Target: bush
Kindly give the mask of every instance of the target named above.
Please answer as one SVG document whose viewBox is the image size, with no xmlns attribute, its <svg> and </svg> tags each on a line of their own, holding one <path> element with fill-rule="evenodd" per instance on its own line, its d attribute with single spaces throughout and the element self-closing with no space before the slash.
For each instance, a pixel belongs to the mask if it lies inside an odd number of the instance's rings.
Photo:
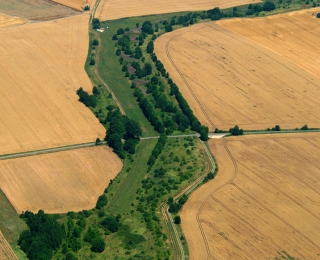
<svg viewBox="0 0 320 260">
<path fill-rule="evenodd" d="M 317 18 L 320 18 L 320 13 L 318 13 L 317 16 Z M 314 3 L 314 8 L 316 5 L 314 1 Z"/>
<path fill-rule="evenodd" d="M 243 129 L 239 129 L 239 127 L 237 124 L 234 128 L 230 128 L 229 132 L 233 135 L 238 136 L 239 135 L 243 135 Z"/>
<path fill-rule="evenodd" d="M 94 252 L 100 253 L 104 251 L 106 244 L 104 240 L 100 237 L 96 237 L 92 242 L 92 244 L 91 251 Z"/>
<path fill-rule="evenodd" d="M 97 46 L 99 43 L 100 42 L 96 39 L 94 39 L 92 43 L 92 44 Z"/>
<path fill-rule="evenodd" d="M 174 221 L 175 224 L 180 224 L 181 223 L 181 219 L 180 216 L 175 216 Z"/>
<path fill-rule="evenodd" d="M 263 8 L 262 6 L 263 11 L 271 11 L 276 9 L 276 7 L 274 3 L 270 1 L 266 1 L 263 5 Z"/>
<path fill-rule="evenodd" d="M 102 195 L 98 198 L 98 200 L 96 206 L 97 209 L 100 209 L 106 205 L 108 201 L 106 195 L 104 194 Z"/>
<path fill-rule="evenodd" d="M 301 130 L 309 130 L 308 126 L 307 125 L 303 125 L 305 126 L 301 127 Z"/>
</svg>

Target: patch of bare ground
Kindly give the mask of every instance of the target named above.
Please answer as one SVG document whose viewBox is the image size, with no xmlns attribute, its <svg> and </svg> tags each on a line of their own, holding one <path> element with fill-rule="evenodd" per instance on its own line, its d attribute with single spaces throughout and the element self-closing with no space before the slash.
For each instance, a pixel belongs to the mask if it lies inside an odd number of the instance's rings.
<svg viewBox="0 0 320 260">
<path fill-rule="evenodd" d="M 101 1 L 97 9 L 96 15 L 99 19 L 104 20 L 113 20 L 121 18 L 137 16 L 156 14 L 160 14 L 177 12 L 190 11 L 200 11 L 212 9 L 213 7 L 226 8 L 252 3 L 257 3 L 262 1 L 254 0 L 230 0 L 226 1 L 222 0 L 202 0 L 196 1 L 190 0 L 180 1 L 162 0 L 164 1 L 150 0 L 134 0 L 130 1 L 122 0 L 101 0 Z"/>
<path fill-rule="evenodd" d="M 190 259 L 207 259 L 211 257 L 215 259 L 275 259 L 281 251 L 297 259 L 319 259 L 320 239 L 318 231 L 320 227 L 320 192 L 320 161 L 318 160 L 320 137 L 319 133 L 303 134 L 275 135 L 235 137 L 210 140 L 209 145 L 212 152 L 216 157 L 219 168 L 219 172 L 215 179 L 202 186 L 190 196 L 181 213 L 182 227 L 188 243 L 190 254 Z"/>
<path fill-rule="evenodd" d="M 13 16 L 21 17 L 22 19 L 35 20 L 46 20 L 59 17 L 59 18 L 72 15 L 79 14 L 79 12 L 75 10 L 65 6 L 55 3 L 51 1 L 41 0 L 0 0 L 1 12 L 8 15 Z"/>
<path fill-rule="evenodd" d="M 18 213 L 28 210 L 35 212 L 41 209 L 48 213 L 65 213 L 69 211 L 80 211 L 84 209 L 90 209 L 95 207 L 97 200 L 109 183 L 120 171 L 122 167 L 122 161 L 113 153 L 109 147 L 103 146 L 98 146 L 54 153 L 0 161 L 0 188 L 6 196 Z"/>
<path fill-rule="evenodd" d="M 11 16 L 4 14 L 0 13 L 0 28 L 13 26 L 18 25 L 24 24 L 28 21 L 15 16 Z"/>
<path fill-rule="evenodd" d="M 228 129 L 237 124 L 246 129 L 265 129 L 277 124 L 284 128 L 291 128 L 300 127 L 307 124 L 313 127 L 320 127 L 320 111 L 317 109 L 320 105 L 319 95 L 320 91 L 320 79 L 285 58 L 242 36 L 224 28 L 213 22 L 209 22 L 180 29 L 163 35 L 155 41 L 155 53 L 162 62 L 172 78 L 177 85 L 201 123 L 208 126 L 212 131 L 216 127 L 220 129 Z"/>
<path fill-rule="evenodd" d="M 0 232 L 0 260 L 18 260 L 17 256 L 15 254 L 6 240 L 3 235 L 1 231 Z"/>
<path fill-rule="evenodd" d="M 314 8 L 306 10 L 293 12 L 260 18 L 250 19 L 234 19 L 219 21 L 218 24 L 247 38 L 279 54 L 320 78 L 320 45 L 318 44 L 320 41 L 320 21 L 316 18 L 316 14 L 320 12 L 320 8 Z"/>
<path fill-rule="evenodd" d="M 4 154 L 62 146 L 72 144 L 90 142 L 95 141 L 98 136 L 101 140 L 105 134 L 105 130 L 91 111 L 78 101 L 76 90 L 81 87 L 88 91 L 92 90 L 92 85 L 84 69 L 88 45 L 88 15 L 79 15 L 59 20 L 0 29 L 0 53 L 2 60 L 0 67 L 1 88 L 0 93 L 1 98 L 0 107 L 0 154 Z"/>
</svg>

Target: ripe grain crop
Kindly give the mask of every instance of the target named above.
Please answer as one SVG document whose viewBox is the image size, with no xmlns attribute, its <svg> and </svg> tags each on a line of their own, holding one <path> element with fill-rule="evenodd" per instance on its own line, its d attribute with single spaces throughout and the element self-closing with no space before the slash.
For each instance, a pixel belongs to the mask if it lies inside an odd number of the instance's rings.
<svg viewBox="0 0 320 260">
<path fill-rule="evenodd" d="M 92 85 L 84 69 L 88 45 L 88 15 L 80 15 L 52 21 L 0 29 L 1 40 L 0 45 L 0 53 L 2 60 L 0 67 L 1 88 L 0 93 L 1 98 L 0 107 L 0 154 L 14 153 L 31 150 L 35 150 L 79 143 L 92 142 L 98 138 L 102 139 L 106 133 L 104 128 L 90 110 L 77 100 L 76 90 L 81 87 L 90 92 Z"/>
<path fill-rule="evenodd" d="M 86 4 L 87 3 L 86 0 L 53 0 L 54 2 L 67 6 L 76 10 L 83 11 Z M 92 7 L 95 1 L 93 0 L 88 0 L 88 4 Z"/>
<path fill-rule="evenodd" d="M 211 9 L 215 7 L 224 8 L 228 8 L 245 4 L 261 2 L 257 0 L 230 0 L 226 1 L 220 0 L 205 0 L 195 1 L 191 0 L 183 1 L 176 1 L 166 0 L 162 1 L 150 0 L 134 0 L 130 1 L 120 0 L 101 0 L 97 10 L 96 16 L 102 20 L 113 20 L 121 18 L 137 16 L 156 14 L 161 14 L 178 12 L 189 11 L 200 11 L 207 10 Z"/>
<path fill-rule="evenodd" d="M 120 171 L 122 167 L 122 161 L 113 153 L 109 147 L 103 146 L 98 146 L 54 153 L 0 161 L 0 188 L 6 196 L 18 213 L 28 210 L 35 212 L 41 209 L 48 213 L 65 213 L 69 211 L 80 211 L 84 209 L 90 209 L 95 207 L 97 200 L 109 183 Z"/>
<path fill-rule="evenodd" d="M 12 26 L 19 25 L 26 23 L 27 21 L 15 16 L 11 16 L 4 14 L 0 13 L 0 28 Z"/>
<path fill-rule="evenodd" d="M 193 193 L 183 208 L 181 215 L 183 228 L 189 247 L 190 259 L 206 259 L 210 256 L 215 259 L 276 259 L 281 252 L 297 259 L 317 259 L 319 255 L 320 241 L 318 231 L 320 227 L 320 210 L 318 206 L 320 202 L 320 161 L 318 160 L 320 137 L 320 133 L 310 133 L 306 134 L 296 134 L 235 137 L 210 140 L 209 145 L 212 152 L 216 157 L 220 169 L 216 178 L 201 187 Z"/>
<path fill-rule="evenodd" d="M 177 85 L 192 109 L 201 122 L 212 130 L 216 128 L 227 130 L 237 124 L 244 129 L 264 129 L 273 127 L 277 124 L 284 128 L 302 127 L 305 123 L 312 127 L 320 127 L 320 111 L 317 109 L 320 105 L 319 93 L 320 89 L 320 79 L 282 56 L 240 35 L 226 29 L 213 22 L 208 22 L 180 29 L 160 36 L 155 42 L 155 53 L 162 62 L 173 80 Z"/>
<path fill-rule="evenodd" d="M 17 256 L 15 254 L 6 240 L 3 235 L 1 231 L 0 232 L 0 260 L 18 260 Z"/>
</svg>

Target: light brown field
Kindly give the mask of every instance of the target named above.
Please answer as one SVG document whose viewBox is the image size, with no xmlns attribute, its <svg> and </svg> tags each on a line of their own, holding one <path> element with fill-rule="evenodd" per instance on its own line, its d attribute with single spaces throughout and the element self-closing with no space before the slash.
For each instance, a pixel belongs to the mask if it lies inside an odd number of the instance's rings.
<svg viewBox="0 0 320 260">
<path fill-rule="evenodd" d="M 311 9 L 261 18 L 251 19 L 234 19 L 219 21 L 218 24 L 230 30 L 240 34 L 285 57 L 320 78 L 320 45 L 318 44 L 320 40 L 320 32 L 319 19 L 316 18 L 316 14 L 320 12 L 320 8 L 313 8 Z"/>
<path fill-rule="evenodd" d="M 210 140 L 209 145 L 212 152 L 216 157 L 219 168 L 218 174 L 214 180 L 202 186 L 192 194 L 183 208 L 181 215 L 182 219 L 182 226 L 188 243 L 190 254 L 190 259 L 218 259 L 274 259 L 283 251 L 298 259 L 319 259 L 320 247 L 320 238 L 319 234 L 320 222 L 320 162 L 318 156 L 320 149 L 320 133 L 309 133 L 307 134 L 274 135 L 237 137 Z"/>
<path fill-rule="evenodd" d="M 2 60 L 0 67 L 1 88 L 0 93 L 1 98 L 0 107 L 0 154 L 14 153 L 23 151 L 40 149 L 78 143 L 93 142 L 97 137 L 104 138 L 105 130 L 90 110 L 77 100 L 76 90 L 81 86 L 87 91 L 91 91 L 92 85 L 84 69 L 88 45 L 88 15 L 79 15 L 63 19 L 15 27 L 0 29 L 0 53 Z"/>
<path fill-rule="evenodd" d="M 20 18 L 19 17 L 11 16 L 4 14 L 0 13 L 0 28 L 12 26 L 18 25 L 25 24 L 27 21 Z"/>
<path fill-rule="evenodd" d="M 36 20 L 46 20 L 50 19 L 59 18 L 72 15 L 79 14 L 79 12 L 77 11 L 62 5 L 54 3 L 54 2 L 46 0 L 0 0 L 1 12 L 8 15 L 20 17 L 23 19 Z"/>
<path fill-rule="evenodd" d="M 204 0 L 196 1 L 190 0 L 180 1 L 162 0 L 164 1 L 150 0 L 134 0 L 130 1 L 122 0 L 101 0 L 101 1 L 97 9 L 96 16 L 101 20 L 113 20 L 126 17 L 140 16 L 144 15 L 159 14 L 188 11 L 199 11 L 208 10 L 217 7 L 222 8 L 226 8 L 253 3 L 262 2 L 257 0 L 230 0 L 226 1 L 222 0 Z"/>
<path fill-rule="evenodd" d="M 18 260 L 17 256 L 16 256 L 8 243 L 2 234 L 1 230 L 0 232 L 0 260 Z"/>
<path fill-rule="evenodd" d="M 109 183 L 120 171 L 122 167 L 122 161 L 113 153 L 109 147 L 102 146 L 86 148 L 60 152 L 0 161 L 0 188 L 5 194 L 18 213 L 28 210 L 35 212 L 42 208 L 46 213 L 64 213 L 70 211 L 79 211 L 95 207 L 97 200 Z"/>
<path fill-rule="evenodd" d="M 320 93 L 320 79 L 283 57 L 246 38 L 224 28 L 213 22 L 203 24 L 199 24 L 162 35 L 155 42 L 155 53 L 162 62 L 172 78 L 177 85 L 201 123 L 208 126 L 212 130 L 216 127 L 220 129 L 228 129 L 236 124 L 245 129 L 263 129 L 270 128 L 277 124 L 284 128 L 302 127 L 305 123 L 312 127 L 320 127 L 320 101 L 318 97 Z"/>
<path fill-rule="evenodd" d="M 86 0 L 52 0 L 55 2 L 72 8 L 80 11 L 84 11 L 83 10 L 86 4 Z M 88 0 L 88 4 L 92 7 L 92 4 L 96 1 L 92 0 Z"/>
</svg>

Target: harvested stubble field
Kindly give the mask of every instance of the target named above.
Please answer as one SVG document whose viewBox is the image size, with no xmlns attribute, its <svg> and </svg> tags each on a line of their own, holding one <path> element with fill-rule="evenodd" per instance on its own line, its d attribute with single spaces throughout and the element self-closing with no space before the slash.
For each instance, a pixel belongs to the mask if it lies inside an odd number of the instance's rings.
<svg viewBox="0 0 320 260">
<path fill-rule="evenodd" d="M 162 0 L 164 1 L 150 0 L 134 0 L 130 1 L 122 0 L 101 0 L 97 10 L 96 15 L 100 20 L 113 20 L 128 17 L 148 15 L 155 14 L 160 14 L 177 12 L 190 11 L 200 11 L 212 9 L 213 7 L 226 8 L 253 3 L 257 3 L 262 1 L 256 0 L 230 0 L 226 1 L 222 0 L 204 0 L 194 1 L 192 0 L 180 1 Z"/>
<path fill-rule="evenodd" d="M 216 157 L 219 168 L 219 172 L 215 179 L 204 185 L 192 194 L 185 205 L 181 214 L 183 230 L 189 245 L 190 259 L 222 259 L 274 259 L 285 252 L 289 255 L 298 259 L 318 259 L 320 255 L 320 239 L 319 235 L 320 221 L 320 192 L 320 162 L 318 156 L 320 149 L 320 133 L 315 133 L 301 134 L 275 135 L 235 137 L 210 140 L 209 145 L 212 152 Z"/>
<path fill-rule="evenodd" d="M 34 156 L 0 161 L 0 187 L 18 213 L 28 210 L 35 212 L 42 208 L 46 213 L 64 213 L 70 211 L 79 211 L 95 207 L 97 200 L 109 183 L 120 171 L 122 167 L 122 161 L 113 153 L 109 147 L 102 146 L 85 148 L 48 154 Z"/>
<path fill-rule="evenodd" d="M 80 11 L 83 11 L 86 4 L 86 0 L 51 0 L 55 2 L 69 7 Z M 92 7 L 95 1 L 93 0 L 88 0 L 88 4 Z"/>
<path fill-rule="evenodd" d="M 1 97 L 0 108 L 1 113 L 0 134 L 0 154 L 5 154 L 61 146 L 78 143 L 92 142 L 99 138 L 104 138 L 105 130 L 89 109 L 79 102 L 75 91 L 81 86 L 87 91 L 91 91 L 92 85 L 84 69 L 88 45 L 88 15 L 79 15 L 59 20 L 0 29 L 0 53 L 2 60 L 0 67 L 1 88 L 0 93 Z"/>
<path fill-rule="evenodd" d="M 212 131 L 216 127 L 220 129 L 228 129 L 238 124 L 245 129 L 265 129 L 277 124 L 284 128 L 294 128 L 308 124 L 313 127 L 320 127 L 320 111 L 316 108 L 320 107 L 320 79 L 283 57 L 240 35 L 226 29 L 213 22 L 209 22 L 180 29 L 163 35 L 155 41 L 155 53 L 162 62 L 173 80 L 179 87 L 183 95 L 187 100 L 195 114 L 203 124 L 208 126 Z"/>
<path fill-rule="evenodd" d="M 15 16 L 11 16 L 4 14 L 0 13 L 0 28 L 5 27 L 13 26 L 18 25 L 25 24 L 27 21 Z"/>
<path fill-rule="evenodd" d="M 8 243 L 2 234 L 1 230 L 0 232 L 0 260 L 18 260 L 17 256 L 16 256 Z"/>
<path fill-rule="evenodd" d="M 1 12 L 8 15 L 20 17 L 23 19 L 36 20 L 46 20 L 55 18 L 59 18 L 72 15 L 79 14 L 79 12 L 63 5 L 57 4 L 52 1 L 42 0 L 0 0 Z"/>
<path fill-rule="evenodd" d="M 320 41 L 320 20 L 316 18 L 316 14 L 320 12 L 320 8 L 313 8 L 306 10 L 300 11 L 261 18 L 249 19 L 234 19 L 219 21 L 218 24 L 228 29 L 246 37 L 283 56 L 320 78 L 320 45 L 318 44 Z"/>
</svg>

